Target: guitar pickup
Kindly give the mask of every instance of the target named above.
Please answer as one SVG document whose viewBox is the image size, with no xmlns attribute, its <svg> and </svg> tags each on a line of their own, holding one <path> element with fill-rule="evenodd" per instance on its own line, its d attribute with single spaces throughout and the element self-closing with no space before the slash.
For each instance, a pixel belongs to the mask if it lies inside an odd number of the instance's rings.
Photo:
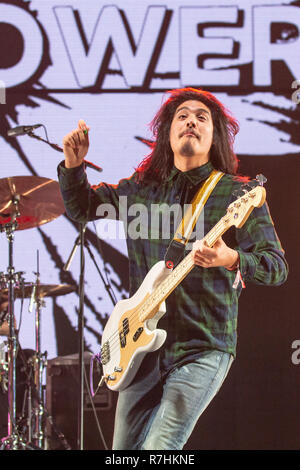
<svg viewBox="0 0 300 470">
<path fill-rule="evenodd" d="M 122 329 L 119 334 L 120 343 L 120 347 L 123 348 L 126 346 L 126 335 L 128 334 L 129 330 L 129 320 L 128 318 L 124 318 L 122 322 Z"/>
<path fill-rule="evenodd" d="M 121 348 L 124 348 L 126 345 L 126 336 L 123 331 L 121 332 L 120 332 L 119 336 L 120 340 L 120 344 Z"/>
<path fill-rule="evenodd" d="M 143 330 L 143 327 L 139 327 L 136 331 L 133 337 L 133 341 L 135 341 L 136 342 L 141 334 Z"/>
<path fill-rule="evenodd" d="M 128 318 L 124 318 L 122 323 L 123 325 L 123 330 L 125 335 L 127 335 L 129 332 L 129 322 Z"/>
</svg>

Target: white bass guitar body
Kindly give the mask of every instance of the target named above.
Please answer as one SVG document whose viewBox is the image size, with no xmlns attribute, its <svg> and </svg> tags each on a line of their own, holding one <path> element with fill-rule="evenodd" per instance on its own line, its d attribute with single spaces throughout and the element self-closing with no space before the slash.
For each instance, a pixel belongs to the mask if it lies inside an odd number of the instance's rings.
<svg viewBox="0 0 300 470">
<path fill-rule="evenodd" d="M 165 341 L 167 335 L 165 330 L 160 329 L 156 329 L 157 323 L 162 316 L 166 311 L 165 301 L 162 301 L 159 305 L 155 307 L 155 312 L 150 305 L 151 315 L 146 315 L 147 301 L 158 285 L 170 274 L 170 270 L 165 267 L 164 261 L 160 261 L 151 268 L 140 287 L 132 297 L 128 299 L 121 300 L 116 304 L 112 313 L 108 320 L 103 333 L 102 339 L 101 360 L 107 385 L 110 389 L 120 391 L 127 387 L 132 380 L 138 369 L 146 353 L 159 349 Z"/>
</svg>

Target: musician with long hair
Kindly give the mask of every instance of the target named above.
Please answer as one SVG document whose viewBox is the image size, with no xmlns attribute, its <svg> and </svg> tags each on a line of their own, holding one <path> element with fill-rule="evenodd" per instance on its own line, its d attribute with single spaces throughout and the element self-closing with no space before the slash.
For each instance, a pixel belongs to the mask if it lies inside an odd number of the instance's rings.
<svg viewBox="0 0 300 470">
<path fill-rule="evenodd" d="M 220 388 L 236 355 L 238 300 L 244 285 L 249 282 L 264 285 L 280 285 L 287 279 L 288 267 L 266 203 L 254 208 L 243 227 L 230 230 L 210 247 L 203 237 L 217 224 L 235 198 L 233 192 L 240 189 L 248 179 L 238 176 L 238 161 L 233 149 L 234 139 L 239 129 L 238 122 L 217 98 L 209 92 L 192 88 L 172 91 L 154 118 L 152 128 L 154 140 L 151 151 L 129 178 L 124 178 L 116 185 L 104 183 L 91 187 L 87 180 L 83 161 L 89 149 L 89 128 L 82 119 L 75 130 L 66 135 L 64 142 L 65 161 L 59 165 L 59 179 L 67 213 L 73 219 L 81 223 L 100 218 L 99 208 L 103 204 L 112 204 L 117 218 L 124 219 L 124 208 L 121 203 L 126 198 L 128 210 L 136 202 L 145 206 L 149 218 L 140 229 L 140 235 L 129 230 L 133 216 L 126 212 L 127 244 L 129 261 L 130 297 L 138 290 L 147 274 L 156 263 L 164 259 L 177 227 L 177 219 L 170 217 L 170 237 L 163 236 L 166 226 L 156 225 L 154 232 L 149 229 L 153 205 L 169 208 L 177 204 L 181 208 L 190 203 L 216 169 L 223 173 L 204 206 L 203 236 L 197 236 L 192 245 L 192 258 L 195 266 L 166 300 L 166 312 L 157 325 L 167 331 L 166 341 L 159 349 L 146 354 L 131 383 L 120 392 L 116 412 L 113 448 L 144 450 L 183 449 L 198 419 Z M 187 244 L 182 257 L 189 253 L 190 248 Z"/>
</svg>

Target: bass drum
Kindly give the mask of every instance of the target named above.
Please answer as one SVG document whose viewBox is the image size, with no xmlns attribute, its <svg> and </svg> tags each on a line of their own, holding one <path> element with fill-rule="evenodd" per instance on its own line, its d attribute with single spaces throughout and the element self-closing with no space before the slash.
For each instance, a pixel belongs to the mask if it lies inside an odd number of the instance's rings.
<svg viewBox="0 0 300 470">
<path fill-rule="evenodd" d="M 19 432 L 26 428 L 28 415 L 28 385 L 31 377 L 33 377 L 33 359 L 35 351 L 30 349 L 18 350 L 16 362 L 16 415 Z M 0 438 L 6 437 L 8 434 L 8 410 L 9 406 L 8 401 L 8 360 L 7 343 L 6 341 L 0 345 Z"/>
</svg>

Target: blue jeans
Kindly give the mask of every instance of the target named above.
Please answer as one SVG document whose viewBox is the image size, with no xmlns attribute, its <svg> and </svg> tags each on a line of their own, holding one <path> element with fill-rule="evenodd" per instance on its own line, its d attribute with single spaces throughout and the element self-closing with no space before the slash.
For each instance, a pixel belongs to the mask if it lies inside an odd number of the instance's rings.
<svg viewBox="0 0 300 470">
<path fill-rule="evenodd" d="M 113 450 L 181 450 L 187 441 L 198 419 L 220 388 L 230 368 L 233 358 L 230 354 L 215 350 L 203 351 L 199 358 L 174 370 L 162 381 L 159 369 L 159 362 L 157 353 L 151 353 L 146 356 L 132 384 L 119 394 L 116 412 L 113 445 Z"/>
</svg>

